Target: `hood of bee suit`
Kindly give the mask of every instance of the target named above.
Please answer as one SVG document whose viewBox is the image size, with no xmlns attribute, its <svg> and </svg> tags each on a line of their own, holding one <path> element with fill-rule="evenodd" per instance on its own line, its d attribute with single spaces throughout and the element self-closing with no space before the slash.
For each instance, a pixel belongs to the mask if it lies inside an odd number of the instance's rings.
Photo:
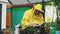
<svg viewBox="0 0 60 34">
<path fill-rule="evenodd" d="M 35 6 L 34 4 L 34 9 L 38 10 L 42 12 L 43 12 L 42 8 L 42 4 L 36 4 Z"/>
</svg>

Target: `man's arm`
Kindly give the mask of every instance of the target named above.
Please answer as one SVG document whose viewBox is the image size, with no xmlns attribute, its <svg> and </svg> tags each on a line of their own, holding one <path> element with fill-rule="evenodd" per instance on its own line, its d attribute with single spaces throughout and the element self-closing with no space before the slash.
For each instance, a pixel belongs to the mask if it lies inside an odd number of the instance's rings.
<svg viewBox="0 0 60 34">
<path fill-rule="evenodd" d="M 22 23 L 22 29 L 24 29 L 30 25 L 30 20 L 29 22 L 30 18 L 29 19 L 30 15 L 28 11 L 26 11 L 23 16 L 21 23 Z"/>
</svg>

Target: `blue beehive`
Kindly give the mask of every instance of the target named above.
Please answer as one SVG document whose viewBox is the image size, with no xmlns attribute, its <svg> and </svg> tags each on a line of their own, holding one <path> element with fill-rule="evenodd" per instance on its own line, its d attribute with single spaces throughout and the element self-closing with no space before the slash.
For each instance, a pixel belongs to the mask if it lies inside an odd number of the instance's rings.
<svg viewBox="0 0 60 34">
<path fill-rule="evenodd" d="M 56 31 L 56 34 L 60 34 L 60 31 Z"/>
</svg>

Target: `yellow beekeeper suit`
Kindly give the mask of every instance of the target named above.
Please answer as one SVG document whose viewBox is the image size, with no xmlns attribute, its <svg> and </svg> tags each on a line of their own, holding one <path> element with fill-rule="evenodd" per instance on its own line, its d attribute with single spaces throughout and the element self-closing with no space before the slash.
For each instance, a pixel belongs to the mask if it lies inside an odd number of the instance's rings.
<svg viewBox="0 0 60 34">
<path fill-rule="evenodd" d="M 43 12 L 42 9 L 42 5 L 40 4 L 36 4 L 38 5 L 34 5 L 34 9 L 33 8 L 26 11 L 23 17 L 21 23 L 22 21 L 22 29 L 24 29 L 30 25 L 30 24 L 34 23 L 40 25 L 38 24 L 43 24 L 44 22 L 43 15 L 41 13 L 38 17 L 34 15 L 34 11 L 36 9 L 42 12 Z"/>
</svg>

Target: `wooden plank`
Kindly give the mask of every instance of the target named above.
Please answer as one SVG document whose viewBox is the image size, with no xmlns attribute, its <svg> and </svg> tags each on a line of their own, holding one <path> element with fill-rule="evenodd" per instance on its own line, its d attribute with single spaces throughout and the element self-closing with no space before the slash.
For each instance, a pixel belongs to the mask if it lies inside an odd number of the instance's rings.
<svg viewBox="0 0 60 34">
<path fill-rule="evenodd" d="M 7 26 L 11 27 L 12 23 L 11 22 L 11 12 L 7 12 L 6 15 L 6 26 Z"/>
</svg>

